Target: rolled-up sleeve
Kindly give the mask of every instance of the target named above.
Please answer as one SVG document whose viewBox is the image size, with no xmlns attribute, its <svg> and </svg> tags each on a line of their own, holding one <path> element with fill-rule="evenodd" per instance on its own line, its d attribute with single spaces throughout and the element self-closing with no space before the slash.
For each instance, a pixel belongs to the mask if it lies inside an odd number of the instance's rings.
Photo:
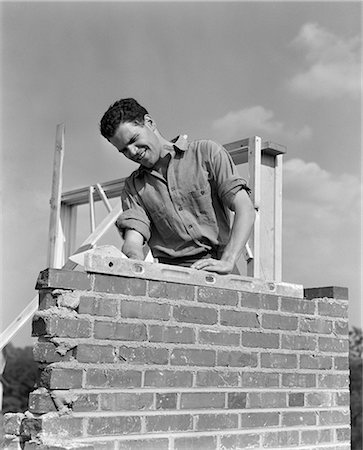
<svg viewBox="0 0 363 450">
<path fill-rule="evenodd" d="M 121 197 L 123 212 L 116 221 L 116 225 L 123 234 L 126 229 L 132 229 L 137 231 L 143 236 L 145 241 L 149 241 L 151 235 L 150 226 L 150 221 L 147 214 L 145 210 L 140 203 L 137 195 L 132 188 L 130 190 L 130 184 L 126 183 L 125 188 L 122 193 Z"/>
</svg>

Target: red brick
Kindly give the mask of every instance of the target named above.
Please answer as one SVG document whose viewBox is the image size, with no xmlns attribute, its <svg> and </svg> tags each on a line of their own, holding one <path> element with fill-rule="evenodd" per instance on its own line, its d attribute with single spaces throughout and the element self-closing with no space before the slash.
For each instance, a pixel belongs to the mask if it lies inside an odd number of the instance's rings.
<svg viewBox="0 0 363 450">
<path fill-rule="evenodd" d="M 327 443 L 333 441 L 333 430 L 305 430 L 301 432 L 301 444 L 306 445 L 314 445 L 322 443 Z"/>
<path fill-rule="evenodd" d="M 49 363 L 65 361 L 70 361 L 73 357 L 73 349 L 70 349 L 64 353 L 60 350 L 59 346 L 58 346 L 53 343 L 45 341 L 39 341 L 33 346 L 33 354 L 34 360 L 40 362 Z"/>
<path fill-rule="evenodd" d="M 128 318 L 146 319 L 169 320 L 171 312 L 171 306 L 167 304 L 161 304 L 153 302 L 145 301 L 135 301 L 121 300 L 121 317 Z"/>
<path fill-rule="evenodd" d="M 271 412 L 262 412 L 260 413 L 245 413 L 241 414 L 241 422 L 242 428 L 251 428 L 256 427 L 261 428 L 279 426 L 279 413 Z"/>
<path fill-rule="evenodd" d="M 287 405 L 287 397 L 286 393 L 282 392 L 249 392 L 247 395 L 247 408 L 285 408 Z"/>
<path fill-rule="evenodd" d="M 247 434 L 243 433 L 245 434 L 241 434 L 221 435 L 221 445 L 223 450 L 228 450 L 254 448 L 260 448 L 259 442 L 260 442 L 260 434 Z"/>
<path fill-rule="evenodd" d="M 73 318 L 67 317 L 61 317 L 46 315 L 38 316 L 40 315 L 35 315 L 32 322 L 32 336 L 51 336 L 75 338 L 86 338 L 91 336 L 91 324 L 90 320 L 77 317 Z"/>
<path fill-rule="evenodd" d="M 282 353 L 261 353 L 261 367 L 272 368 L 297 368 L 297 355 Z"/>
<path fill-rule="evenodd" d="M 94 328 L 94 337 L 98 339 L 122 340 L 131 341 L 147 341 L 147 335 L 146 326 L 141 323 L 127 323 L 104 321 L 95 321 Z"/>
<path fill-rule="evenodd" d="M 31 413 L 38 414 L 42 414 L 50 412 L 55 412 L 56 408 L 54 403 L 51 397 L 49 391 L 44 388 L 39 388 L 29 394 L 28 408 Z"/>
<path fill-rule="evenodd" d="M 153 325 L 149 325 L 149 342 L 157 342 L 180 343 L 184 344 L 191 343 L 195 343 L 195 333 L 192 327 L 187 327 L 165 326 Z"/>
<path fill-rule="evenodd" d="M 323 426 L 338 425 L 349 425 L 350 423 L 350 413 L 349 409 L 345 409 L 347 410 L 338 410 L 320 411 L 319 414 L 319 425 Z"/>
<path fill-rule="evenodd" d="M 316 417 L 316 412 L 312 411 L 304 412 L 282 412 L 282 426 L 290 427 L 295 426 L 309 426 L 316 425 L 317 418 Z"/>
<path fill-rule="evenodd" d="M 157 416 L 145 416 L 146 427 L 146 431 L 149 432 L 167 431 L 171 432 L 176 431 L 185 431 L 192 430 L 193 424 L 192 416 L 188 414 L 182 414 L 172 415 L 170 414 L 166 416 L 165 415 Z"/>
<path fill-rule="evenodd" d="M 217 310 L 210 308 L 196 307 L 182 306 L 178 306 L 173 308 L 173 316 L 178 322 L 182 322 L 204 324 L 213 324 L 217 323 Z"/>
<path fill-rule="evenodd" d="M 221 325 L 230 326 L 240 327 L 244 327 L 259 328 L 260 325 L 257 313 L 254 312 L 229 310 L 222 310 L 221 312 L 220 321 Z"/>
<path fill-rule="evenodd" d="M 349 377 L 348 373 L 346 374 L 322 374 L 318 375 L 318 387 L 323 388 L 332 388 L 337 389 L 348 388 L 349 386 Z"/>
<path fill-rule="evenodd" d="M 186 366 L 184 365 L 197 366 L 214 366 L 215 364 L 216 355 L 214 350 L 185 349 L 172 349 L 171 354 L 170 361 L 172 365 L 179 365 Z"/>
<path fill-rule="evenodd" d="M 319 350 L 325 352 L 348 352 L 349 350 L 349 340 L 347 339 L 340 339 L 324 337 L 320 337 L 319 340 Z"/>
<path fill-rule="evenodd" d="M 145 373 L 144 387 L 191 387 L 193 380 L 193 376 L 192 372 L 184 371 L 158 370 L 146 370 Z"/>
<path fill-rule="evenodd" d="M 247 347 L 251 347 L 256 348 L 260 347 L 265 348 L 279 348 L 279 334 L 274 334 L 263 332 L 254 332 L 242 331 L 242 346 Z"/>
<path fill-rule="evenodd" d="M 310 393 L 306 393 L 305 399 L 306 403 L 306 406 L 311 407 L 328 407 L 333 406 L 333 398 L 331 393 L 329 392 L 308 392 Z"/>
<path fill-rule="evenodd" d="M 241 351 L 235 351 L 217 351 L 217 366 L 238 367 L 257 367 L 257 353 L 248 353 Z"/>
<path fill-rule="evenodd" d="M 174 443 L 174 450 L 213 450 L 217 448 L 217 438 L 214 436 L 185 436 L 187 437 L 175 438 Z"/>
<path fill-rule="evenodd" d="M 203 302 L 224 305 L 237 306 L 238 302 L 238 292 L 232 290 L 215 288 L 205 287 L 199 287 L 197 294 L 197 302 Z"/>
<path fill-rule="evenodd" d="M 56 307 L 57 305 L 57 296 L 53 294 L 53 290 L 43 289 L 39 291 L 38 299 L 39 297 L 39 310 L 44 310 L 48 309 L 52 307 Z"/>
<path fill-rule="evenodd" d="M 297 388 L 314 387 L 316 386 L 316 379 L 315 374 L 292 373 L 283 373 L 282 376 L 282 386 L 285 387 Z"/>
<path fill-rule="evenodd" d="M 42 440 L 46 441 L 50 438 L 54 438 L 54 436 L 62 436 L 62 440 L 67 440 L 76 438 L 82 436 L 83 428 L 83 419 L 78 417 L 60 416 L 57 414 L 45 415 L 34 418 L 26 418 L 23 422 L 24 429 L 32 436 L 32 440 L 36 439 L 41 435 Z"/>
<path fill-rule="evenodd" d="M 104 345 L 84 344 L 78 344 L 76 351 L 76 358 L 79 362 L 88 363 L 112 363 L 117 361 L 115 353 L 115 348 L 111 346 Z"/>
<path fill-rule="evenodd" d="M 65 368 L 55 367 L 49 367 L 41 372 L 41 386 L 47 387 L 49 389 L 67 389 L 78 388 L 82 387 L 82 379 L 83 373 L 82 369 Z"/>
<path fill-rule="evenodd" d="M 209 370 L 205 371 L 197 371 L 196 385 L 203 387 L 231 387 L 238 386 L 239 377 L 237 372 L 223 371 L 214 371 Z"/>
<path fill-rule="evenodd" d="M 133 278 L 129 278 L 110 275 L 96 274 L 94 276 L 94 291 L 100 292 L 122 294 L 126 295 L 139 296 L 146 296 L 146 281 L 141 279 Z"/>
<path fill-rule="evenodd" d="M 348 300 L 348 289 L 344 287 L 334 286 L 329 287 L 324 287 L 312 288 L 304 289 L 304 296 L 309 299 L 326 297 L 330 298 Z"/>
<path fill-rule="evenodd" d="M 300 368 L 305 369 L 309 369 L 322 370 L 331 369 L 332 367 L 332 358 L 327 356 L 305 355 L 301 355 L 300 358 Z"/>
<path fill-rule="evenodd" d="M 239 333 L 224 331 L 209 329 L 203 329 L 199 331 L 198 338 L 198 342 L 202 344 L 212 344 L 224 346 L 238 346 L 240 339 L 240 335 Z"/>
<path fill-rule="evenodd" d="M 266 329 L 271 329 L 292 330 L 296 330 L 298 325 L 298 321 L 297 317 L 292 317 L 275 314 L 270 314 L 264 313 L 262 316 L 262 327 Z"/>
<path fill-rule="evenodd" d="M 334 324 L 334 333 L 337 335 L 341 335 L 348 336 L 349 332 L 348 321 L 346 320 L 344 321 L 335 321 Z"/>
<path fill-rule="evenodd" d="M 350 403 L 350 393 L 348 392 L 338 392 L 336 393 L 335 394 L 335 405 L 338 406 L 346 406 L 348 407 Z"/>
<path fill-rule="evenodd" d="M 137 433 L 141 431 L 141 418 L 136 416 L 110 416 L 108 417 L 89 417 L 88 420 L 87 434 L 90 436 L 115 435 L 130 434 Z"/>
<path fill-rule="evenodd" d="M 331 301 L 327 299 L 323 299 L 318 301 L 318 313 L 323 316 L 326 316 L 342 318 L 347 318 L 348 316 L 348 306 L 347 302 L 343 301 L 337 302 L 339 301 Z"/>
<path fill-rule="evenodd" d="M 281 300 L 281 311 L 288 312 L 303 314 L 314 314 L 315 310 L 315 302 L 308 300 L 304 300 L 300 298 L 282 297 Z"/>
<path fill-rule="evenodd" d="M 277 387 L 279 384 L 279 373 L 251 372 L 242 372 L 242 387 L 256 387 L 260 388 L 269 387 Z"/>
<path fill-rule="evenodd" d="M 238 428 L 238 414 L 198 414 L 196 417 L 196 430 L 198 431 L 217 430 L 221 430 L 234 429 Z"/>
<path fill-rule="evenodd" d="M 260 308 L 263 310 L 277 310 L 278 308 L 278 298 L 276 295 L 268 294 L 261 294 L 260 297 Z"/>
<path fill-rule="evenodd" d="M 300 321 L 300 331 L 305 332 L 309 332 L 321 334 L 330 334 L 332 331 L 332 321 L 324 319 L 316 318 L 301 318 Z"/>
<path fill-rule="evenodd" d="M 213 408 L 224 408 L 225 400 L 225 393 L 215 393 L 210 391 L 208 392 L 203 392 L 181 393 L 180 409 L 190 409 Z"/>
<path fill-rule="evenodd" d="M 350 441 L 351 439 L 351 429 L 349 428 L 339 428 L 335 430 L 336 434 L 336 437 L 337 441 Z"/>
<path fill-rule="evenodd" d="M 263 447 L 286 447 L 290 450 L 290 448 L 298 445 L 299 441 L 299 432 L 293 430 L 286 431 L 268 432 L 263 434 L 262 437 Z"/>
<path fill-rule="evenodd" d="M 241 306 L 250 308 L 259 309 L 261 308 L 260 301 L 261 303 L 261 295 L 256 293 L 242 292 L 241 293 Z M 276 299 L 276 310 L 277 308 L 277 297 Z"/>
<path fill-rule="evenodd" d="M 21 433 L 22 423 L 25 417 L 26 416 L 22 413 L 8 413 L 4 415 L 3 424 L 3 430 L 6 434 L 19 436 Z M 3 435 L 0 436 L 3 437 Z"/>
<path fill-rule="evenodd" d="M 316 337 L 311 336 L 291 335 L 282 335 L 281 348 L 285 349 L 300 350 L 315 350 L 317 343 Z"/>
<path fill-rule="evenodd" d="M 176 409 L 177 407 L 177 397 L 178 397 L 176 393 L 158 393 L 157 392 L 155 401 L 157 410 Z"/>
<path fill-rule="evenodd" d="M 168 438 L 160 439 L 156 438 L 152 439 L 145 438 L 147 439 L 130 440 L 124 441 L 118 441 L 118 445 L 117 449 L 120 450 L 168 450 L 169 446 Z"/>
<path fill-rule="evenodd" d="M 244 409 L 246 408 L 247 394 L 244 392 L 231 392 L 227 393 L 227 408 L 230 409 Z"/>
<path fill-rule="evenodd" d="M 70 405 L 72 411 L 77 412 L 86 412 L 97 411 L 98 409 L 98 395 L 96 394 L 87 393 L 83 394 L 75 394 L 74 400 L 73 398 Z"/>
<path fill-rule="evenodd" d="M 116 392 L 112 393 L 102 393 L 100 397 L 100 404 L 101 410 L 106 411 L 132 411 L 151 410 L 155 408 L 153 408 L 154 398 L 152 393 L 123 393 Z"/>
<path fill-rule="evenodd" d="M 104 297 L 85 296 L 81 296 L 78 310 L 79 314 L 89 314 L 94 316 L 98 316 L 117 317 L 118 313 L 117 308 L 117 300 L 112 298 Z"/>
<path fill-rule="evenodd" d="M 128 363 L 129 364 L 159 364 L 164 365 L 168 363 L 169 355 L 168 350 L 164 348 L 142 347 L 129 347 L 123 346 L 119 348 L 119 359 Z"/>
<path fill-rule="evenodd" d="M 304 406 L 305 404 L 305 397 L 304 393 L 289 393 L 288 396 L 288 406 L 291 407 L 295 407 Z"/>
<path fill-rule="evenodd" d="M 104 388 L 113 387 L 124 388 L 141 387 L 141 371 L 131 370 L 126 370 L 122 368 L 114 369 L 103 369 L 94 368 L 86 370 L 86 381 L 85 386 L 86 388 L 93 387 L 97 387 Z"/>
<path fill-rule="evenodd" d="M 91 290 L 92 276 L 84 272 L 68 270 L 48 268 L 39 274 L 35 289 L 39 290 L 47 288 L 74 289 L 79 290 Z"/>
<path fill-rule="evenodd" d="M 194 301 L 194 286 L 176 283 L 155 281 L 149 280 L 149 297 L 158 298 L 163 298 L 171 300 L 187 300 Z"/>
</svg>

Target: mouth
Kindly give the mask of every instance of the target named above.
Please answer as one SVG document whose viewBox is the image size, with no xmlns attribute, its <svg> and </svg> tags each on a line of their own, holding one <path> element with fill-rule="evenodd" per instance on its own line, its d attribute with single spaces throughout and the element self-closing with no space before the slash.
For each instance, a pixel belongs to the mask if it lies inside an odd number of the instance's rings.
<svg viewBox="0 0 363 450">
<path fill-rule="evenodd" d="M 146 153 L 146 149 L 144 149 L 139 153 L 138 153 L 136 158 L 134 159 L 138 162 L 141 162 L 144 157 Z"/>
</svg>

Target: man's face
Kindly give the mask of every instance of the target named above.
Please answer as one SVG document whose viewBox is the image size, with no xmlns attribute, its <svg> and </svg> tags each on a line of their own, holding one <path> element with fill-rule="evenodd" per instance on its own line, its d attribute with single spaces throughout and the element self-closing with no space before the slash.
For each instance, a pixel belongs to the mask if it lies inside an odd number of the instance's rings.
<svg viewBox="0 0 363 450">
<path fill-rule="evenodd" d="M 119 152 L 125 155 L 129 159 L 147 168 L 152 168 L 158 161 L 161 155 L 162 146 L 156 134 L 155 134 L 152 120 L 146 119 L 143 125 L 132 122 L 124 122 L 120 124 L 114 136 L 109 141 L 117 148 Z"/>
</svg>

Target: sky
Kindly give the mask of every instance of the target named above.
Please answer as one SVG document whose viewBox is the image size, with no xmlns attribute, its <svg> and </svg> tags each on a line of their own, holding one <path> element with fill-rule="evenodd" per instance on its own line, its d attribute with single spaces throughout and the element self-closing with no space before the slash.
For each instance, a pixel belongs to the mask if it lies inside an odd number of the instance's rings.
<svg viewBox="0 0 363 450">
<path fill-rule="evenodd" d="M 119 98 L 134 97 L 148 110 L 166 139 L 185 133 L 191 139 L 208 138 L 224 144 L 255 135 L 286 146 L 283 174 L 283 281 L 310 287 L 339 286 L 349 287 L 350 326 L 362 326 L 361 225 L 361 146 L 362 6 L 360 2 L 163 2 L 1 2 L 1 219 L 1 317 L 3 329 L 20 313 L 36 294 L 34 287 L 39 272 L 47 267 L 47 246 L 55 134 L 57 124 L 64 123 L 66 131 L 63 177 L 63 191 L 125 177 L 136 167 L 120 155 L 99 133 L 99 121 L 108 106 Z M 29 323 L 13 339 L 15 345 L 28 345 L 32 342 Z M 84 224 L 78 238 L 84 240 L 90 232 Z"/>
</svg>

